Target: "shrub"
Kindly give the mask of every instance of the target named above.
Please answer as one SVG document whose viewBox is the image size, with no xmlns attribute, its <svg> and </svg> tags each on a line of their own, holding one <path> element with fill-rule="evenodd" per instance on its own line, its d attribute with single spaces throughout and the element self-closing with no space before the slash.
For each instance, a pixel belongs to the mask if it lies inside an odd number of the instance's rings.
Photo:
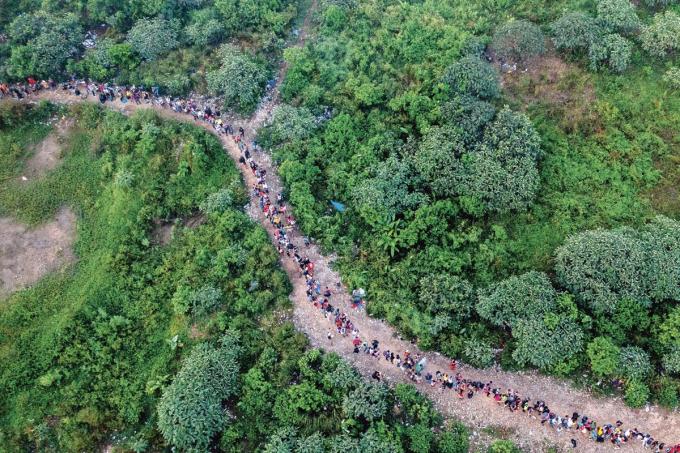
<svg viewBox="0 0 680 453">
<path fill-rule="evenodd" d="M 213 286 L 209 285 L 205 285 L 197 290 L 191 290 L 185 286 L 180 286 L 173 295 L 172 302 L 174 308 L 177 313 L 190 313 L 194 316 L 200 317 L 210 313 L 219 307 L 222 303 L 222 292 Z"/>
<path fill-rule="evenodd" d="M 168 443 L 182 450 L 207 450 L 211 437 L 224 427 L 226 411 L 222 408 L 222 402 L 236 392 L 239 368 L 238 361 L 239 348 L 233 336 L 224 336 L 217 348 L 205 344 L 197 345 L 182 363 L 182 367 L 173 381 L 163 392 L 157 407 L 159 430 Z"/>
<path fill-rule="evenodd" d="M 456 96 L 450 101 L 444 104 L 441 109 L 443 118 L 448 126 L 456 128 L 457 134 L 466 146 L 471 146 L 480 141 L 485 127 L 492 121 L 496 113 L 495 107 L 488 102 L 480 100 L 472 96 Z"/>
<path fill-rule="evenodd" d="M 475 339 L 468 339 L 464 342 L 463 355 L 466 362 L 475 367 L 480 368 L 486 368 L 492 365 L 495 357 L 492 345 L 486 341 L 474 338 Z"/>
<path fill-rule="evenodd" d="M 522 61 L 535 56 L 542 55 L 545 51 L 545 37 L 538 26 L 530 22 L 522 20 L 517 20 L 506 23 L 499 28 L 495 33 L 493 37 L 491 46 L 495 52 L 502 60 L 517 61 Z"/>
<path fill-rule="evenodd" d="M 596 337 L 587 345 L 586 352 L 590 360 L 590 365 L 594 374 L 601 377 L 605 377 L 613 375 L 618 368 L 620 359 L 620 350 L 609 338 L 603 337 Z"/>
<path fill-rule="evenodd" d="M 460 157 L 465 153 L 465 146 L 456 130 L 450 127 L 433 127 L 424 137 L 413 157 L 413 163 L 414 167 L 424 179 L 433 195 L 437 197 L 450 197 L 459 194 L 465 178 L 464 167 Z"/>
<path fill-rule="evenodd" d="M 590 46 L 589 53 L 590 65 L 593 70 L 597 70 L 606 66 L 611 70 L 615 72 L 622 72 L 626 70 L 630 62 L 632 51 L 632 46 L 629 40 L 617 34 L 608 34 L 597 40 Z"/>
<path fill-rule="evenodd" d="M 221 213 L 234 206 L 233 191 L 227 188 L 223 188 L 218 191 L 209 195 L 206 199 L 200 206 L 201 211 L 207 214 L 217 213 Z"/>
<path fill-rule="evenodd" d="M 147 60 L 154 60 L 166 54 L 180 45 L 177 39 L 177 32 L 173 23 L 164 19 L 157 18 L 151 19 L 139 19 L 127 34 L 127 41 L 138 54 L 143 58 Z"/>
<path fill-rule="evenodd" d="M 225 108 L 233 108 L 242 113 L 251 113 L 257 105 L 263 92 L 267 79 L 267 72 L 264 66 L 260 63 L 229 45 L 221 46 L 219 53 L 221 64 L 220 68 L 207 73 L 208 86 L 213 94 L 223 96 Z"/>
<path fill-rule="evenodd" d="M 467 453 L 469 449 L 469 430 L 461 422 L 452 422 L 447 425 L 445 430 L 441 433 L 437 442 L 437 451 L 440 453 Z"/>
<path fill-rule="evenodd" d="M 646 404 L 649 399 L 650 393 L 649 389 L 647 385 L 639 381 L 635 380 L 631 380 L 626 386 L 625 392 L 624 399 L 627 405 L 633 408 L 638 408 L 642 407 Z"/>
<path fill-rule="evenodd" d="M 664 8 L 671 5 L 675 4 L 679 1 L 677 0 L 643 0 L 643 2 L 647 7 L 656 9 L 660 8 Z"/>
<path fill-rule="evenodd" d="M 679 401 L 678 396 L 678 383 L 676 380 L 666 377 L 660 379 L 658 391 L 656 393 L 656 398 L 661 406 L 671 410 L 675 409 L 678 405 Z"/>
<path fill-rule="evenodd" d="M 640 36 L 643 48 L 652 55 L 660 57 L 665 57 L 680 50 L 680 15 L 672 11 L 667 11 L 664 13 L 655 14 L 652 24 L 644 28 Z"/>
<path fill-rule="evenodd" d="M 500 81 L 499 76 L 495 68 L 487 62 L 476 56 L 466 56 L 449 66 L 446 70 L 443 80 L 450 87 L 451 91 L 459 95 L 468 95 L 483 99 L 492 99 L 498 97 L 500 93 Z"/>
<path fill-rule="evenodd" d="M 542 318 L 545 314 L 554 310 L 556 306 L 557 293 L 552 286 L 546 274 L 540 272 L 532 271 L 523 275 L 511 277 L 479 292 L 478 301 L 476 308 L 481 317 L 495 325 L 513 327 L 521 320 L 532 318 Z"/>
<path fill-rule="evenodd" d="M 680 89 L 680 67 L 672 67 L 666 71 L 663 76 L 663 81 L 668 84 L 671 88 Z"/>
<path fill-rule="evenodd" d="M 648 353 L 639 347 L 635 346 L 621 348 L 620 353 L 619 366 L 618 371 L 624 376 L 630 379 L 634 379 L 641 380 L 646 378 L 651 373 L 652 368 Z"/>
<path fill-rule="evenodd" d="M 220 20 L 219 16 L 214 8 L 205 8 L 191 13 L 191 23 L 185 27 L 185 34 L 192 45 L 199 47 L 203 47 L 220 42 L 226 33 L 225 29 Z"/>
<path fill-rule="evenodd" d="M 386 414 L 388 406 L 387 400 L 388 396 L 387 387 L 381 384 L 370 383 L 364 383 L 344 397 L 343 407 L 346 417 L 365 420 L 370 422 L 381 418 Z"/>
<path fill-rule="evenodd" d="M 490 446 L 487 451 L 487 453 L 521 453 L 521 451 L 515 444 L 508 440 L 495 440 Z"/>
<path fill-rule="evenodd" d="M 543 370 L 547 370 L 562 362 L 566 361 L 582 351 L 584 334 L 580 326 L 571 319 L 552 314 L 553 316 L 546 315 L 543 319 L 537 317 L 519 320 L 513 328 L 512 334 L 516 341 L 516 347 L 512 355 L 513 359 L 520 365 L 530 364 Z"/>
<path fill-rule="evenodd" d="M 640 21 L 636 13 L 634 5 L 628 0 L 599 0 L 597 7 L 597 18 L 599 23 L 605 28 L 611 32 L 618 32 L 628 34 L 636 32 L 640 27 Z"/>
<path fill-rule="evenodd" d="M 287 104 L 283 104 L 276 107 L 272 113 L 272 119 L 270 124 L 263 131 L 266 136 L 266 140 L 260 140 L 264 145 L 265 141 L 270 146 L 277 146 L 283 143 L 306 138 L 313 132 L 316 127 L 316 123 L 315 118 L 309 110 L 303 107 L 294 107 Z"/>
<path fill-rule="evenodd" d="M 669 373 L 678 375 L 680 372 L 680 346 L 676 346 L 672 348 L 662 356 L 662 363 L 665 370 Z"/>
<path fill-rule="evenodd" d="M 551 29 L 553 36 L 553 41 L 556 48 L 562 50 L 569 50 L 573 51 L 582 50 L 587 50 L 591 44 L 594 42 L 600 31 L 596 22 L 592 17 L 585 13 L 581 12 L 570 12 L 565 14 L 551 25 Z"/>
</svg>

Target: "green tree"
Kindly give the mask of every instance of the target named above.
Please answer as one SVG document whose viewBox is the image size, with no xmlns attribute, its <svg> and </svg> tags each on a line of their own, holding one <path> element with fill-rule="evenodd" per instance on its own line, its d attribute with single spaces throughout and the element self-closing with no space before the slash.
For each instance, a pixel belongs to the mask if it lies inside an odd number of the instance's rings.
<svg viewBox="0 0 680 453">
<path fill-rule="evenodd" d="M 633 408 L 638 408 L 642 407 L 646 404 L 649 399 L 650 394 L 649 387 L 645 384 L 637 380 L 632 380 L 627 383 L 625 391 L 624 399 L 627 405 Z"/>
<path fill-rule="evenodd" d="M 553 367 L 570 359 L 582 351 L 584 334 L 580 326 L 571 319 L 550 313 L 542 318 L 534 317 L 520 320 L 513 325 L 512 334 L 516 341 L 516 347 L 512 354 L 514 360 L 521 365 L 529 364 L 544 370 L 548 370 Z"/>
<path fill-rule="evenodd" d="M 423 277 L 420 281 L 419 299 L 424 309 L 433 315 L 439 315 L 443 316 L 447 319 L 447 323 L 452 329 L 457 330 L 461 327 L 463 322 L 470 317 L 474 306 L 475 298 L 475 293 L 471 284 L 462 278 L 453 275 L 445 274 L 431 275 L 433 276 Z"/>
<path fill-rule="evenodd" d="M 385 385 L 373 383 L 363 383 L 344 397 L 342 405 L 344 413 L 348 418 L 352 418 L 364 420 L 371 422 L 380 419 L 386 415 L 388 406 L 388 398 L 389 394 Z"/>
<path fill-rule="evenodd" d="M 584 232 L 568 238 L 563 246 L 557 249 L 555 270 L 560 283 L 576 296 L 577 300 L 587 304 L 594 310 L 607 313 L 614 311 L 618 301 L 624 298 L 630 298 L 648 307 L 651 302 L 644 284 L 649 278 L 644 249 L 641 243 L 635 239 L 633 232 L 628 229 L 610 231 L 599 230 Z"/>
<path fill-rule="evenodd" d="M 415 168 L 425 180 L 434 196 L 444 198 L 459 195 L 465 177 L 464 168 L 461 158 L 466 151 L 465 146 L 457 130 L 449 127 L 434 127 L 424 137 L 412 159 Z"/>
<path fill-rule="evenodd" d="M 449 66 L 446 70 L 443 79 L 452 92 L 458 95 L 464 95 L 471 96 L 482 99 L 490 99 L 497 98 L 500 93 L 500 78 L 495 68 L 487 62 L 476 56 L 466 56 Z"/>
<path fill-rule="evenodd" d="M 83 38 L 82 28 L 75 14 L 53 14 L 40 11 L 32 14 L 22 14 L 15 18 L 9 26 L 7 35 L 11 46 L 11 52 L 6 69 L 12 78 L 24 78 L 30 76 L 46 78 L 51 77 L 57 77 L 63 73 L 68 59 L 76 56 Z"/>
<path fill-rule="evenodd" d="M 587 345 L 586 352 L 590 360 L 591 369 L 596 376 L 604 377 L 614 375 L 618 368 L 620 360 L 620 350 L 609 338 L 603 337 L 596 337 Z"/>
<path fill-rule="evenodd" d="M 635 10 L 635 6 L 628 0 L 599 0 L 597 6 L 597 18 L 599 23 L 610 32 L 617 32 L 625 34 L 633 33 L 639 30 L 641 24 Z"/>
<path fill-rule="evenodd" d="M 451 422 L 447 424 L 446 428 L 439 436 L 437 443 L 437 451 L 440 453 L 467 453 L 469 450 L 469 430 L 461 422 Z"/>
<path fill-rule="evenodd" d="M 219 42 L 224 38 L 226 31 L 217 12 L 214 8 L 209 7 L 191 12 L 191 16 L 190 22 L 184 29 L 186 36 L 191 44 L 198 47 L 204 47 L 209 45 L 213 45 Z"/>
<path fill-rule="evenodd" d="M 505 107 L 487 127 L 481 145 L 463 158 L 465 162 L 465 183 L 462 190 L 463 201 L 467 211 L 474 213 L 483 213 L 494 212 L 503 213 L 526 208 L 533 200 L 539 184 L 537 161 L 541 153 L 540 138 L 530 121 L 524 114 L 513 112 Z"/>
<path fill-rule="evenodd" d="M 634 346 L 620 348 L 619 365 L 617 371 L 627 378 L 641 380 L 645 379 L 651 373 L 652 369 L 649 354 L 639 347 Z"/>
<path fill-rule="evenodd" d="M 581 12 L 568 12 L 551 24 L 552 37 L 555 48 L 560 50 L 577 51 L 586 51 L 601 33 L 595 20 L 588 14 Z"/>
<path fill-rule="evenodd" d="M 640 38 L 643 48 L 653 56 L 666 57 L 680 50 L 680 15 L 671 10 L 665 12 L 656 14 L 651 25 L 644 27 L 641 33 Z"/>
<path fill-rule="evenodd" d="M 441 108 L 443 118 L 446 122 L 442 128 L 451 127 L 456 129 L 458 138 L 456 140 L 462 140 L 466 147 L 470 147 L 480 141 L 485 127 L 493 120 L 496 114 L 496 110 L 494 106 L 488 102 L 480 100 L 472 96 L 455 96 L 452 100 L 443 104 Z"/>
<path fill-rule="evenodd" d="M 527 59 L 541 55 L 545 52 L 545 38 L 542 32 L 538 26 L 530 22 L 523 20 L 515 20 L 500 26 L 493 36 L 491 46 L 498 57 L 504 60 L 511 61 L 523 61 Z"/>
<path fill-rule="evenodd" d="M 223 45 L 218 53 L 221 63 L 220 69 L 208 72 L 206 76 L 209 88 L 214 95 L 224 96 L 224 108 L 233 108 L 242 113 L 248 113 L 254 110 L 258 103 L 263 92 L 267 79 L 267 71 L 263 65 L 230 45 Z"/>
<path fill-rule="evenodd" d="M 271 122 L 260 133 L 262 137 L 258 136 L 258 141 L 265 146 L 277 146 L 283 143 L 306 138 L 313 133 L 316 127 L 316 122 L 314 117 L 310 111 L 303 107 L 296 107 L 286 104 L 282 104 L 273 109 Z"/>
<path fill-rule="evenodd" d="M 540 272 L 532 271 L 523 275 L 511 277 L 480 291 L 478 296 L 477 311 L 481 317 L 495 325 L 514 328 L 520 320 L 529 319 L 541 319 L 545 314 L 553 311 L 556 307 L 557 294 L 546 274 Z"/>
<path fill-rule="evenodd" d="M 680 67 L 674 67 L 676 66 L 670 68 L 664 73 L 663 77 L 663 81 L 667 84 L 672 88 L 677 90 L 680 89 Z"/>
<path fill-rule="evenodd" d="M 630 62 L 632 51 L 632 45 L 630 41 L 618 34 L 614 33 L 603 36 L 591 44 L 589 51 L 589 55 L 590 65 L 593 70 L 597 70 L 606 67 L 615 72 L 622 72 L 626 70 Z"/>
<path fill-rule="evenodd" d="M 164 390 L 157 407 L 158 415 L 158 428 L 166 441 L 179 449 L 205 451 L 212 437 L 224 427 L 225 417 L 222 402 L 236 392 L 239 367 L 238 356 L 240 349 L 233 335 L 227 335 L 221 339 L 217 348 L 206 344 L 197 345 L 183 362 L 180 370 L 171 384 Z"/>
<path fill-rule="evenodd" d="M 205 214 L 221 213 L 226 211 L 226 210 L 234 207 L 234 202 L 233 191 L 228 188 L 223 188 L 218 191 L 208 195 L 205 201 L 201 203 L 200 208 Z"/>
<path fill-rule="evenodd" d="M 143 58 L 147 60 L 155 60 L 173 50 L 179 46 L 175 24 L 164 19 L 158 18 L 151 19 L 139 19 L 127 34 L 127 41 L 138 54 Z"/>
<path fill-rule="evenodd" d="M 680 346 L 674 346 L 667 351 L 662 357 L 662 364 L 665 370 L 669 373 L 677 375 L 680 374 Z"/>
</svg>

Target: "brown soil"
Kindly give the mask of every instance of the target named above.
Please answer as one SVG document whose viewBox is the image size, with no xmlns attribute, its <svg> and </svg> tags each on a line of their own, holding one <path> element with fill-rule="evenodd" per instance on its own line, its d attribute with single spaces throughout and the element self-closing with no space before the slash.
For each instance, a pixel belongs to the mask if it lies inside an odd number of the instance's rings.
<svg viewBox="0 0 680 453">
<path fill-rule="evenodd" d="M 76 259 L 71 249 L 76 229 L 76 218 L 73 212 L 67 208 L 63 208 L 57 214 L 53 221 L 33 229 L 6 217 L 0 218 L 0 297 L 7 296 L 11 293 L 27 287 L 36 282 L 46 274 L 59 269 Z"/>
<path fill-rule="evenodd" d="M 577 66 L 568 63 L 556 56 L 550 54 L 543 57 L 532 59 L 525 68 L 510 72 L 502 71 L 502 84 L 506 93 L 524 109 L 536 104 L 541 104 L 549 109 L 553 118 L 559 118 L 561 127 L 567 132 L 579 131 L 590 132 L 596 132 L 599 124 L 595 108 L 596 104 L 595 92 L 590 75 Z"/>
<path fill-rule="evenodd" d="M 21 180 L 26 181 L 40 177 L 58 166 L 62 157 L 62 146 L 65 138 L 72 125 L 72 120 L 63 117 L 60 121 L 55 124 L 55 129 L 41 142 L 34 147 L 34 152 L 30 159 L 26 162 L 26 168 Z"/>
</svg>

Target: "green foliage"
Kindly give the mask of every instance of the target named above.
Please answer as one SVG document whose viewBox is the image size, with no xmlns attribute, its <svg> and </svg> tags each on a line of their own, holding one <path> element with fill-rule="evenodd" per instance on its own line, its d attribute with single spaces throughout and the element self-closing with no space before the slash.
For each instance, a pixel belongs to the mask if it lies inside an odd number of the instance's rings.
<svg viewBox="0 0 680 453">
<path fill-rule="evenodd" d="M 641 33 L 640 38 L 643 48 L 653 56 L 664 57 L 675 54 L 680 50 L 680 15 L 672 11 L 656 14 L 651 25 L 644 27 Z"/>
<path fill-rule="evenodd" d="M 667 84 L 674 89 L 680 89 L 680 67 L 671 67 L 664 73 L 663 77 L 663 81 Z"/>
<path fill-rule="evenodd" d="M 241 113 L 248 113 L 254 110 L 263 92 L 267 79 L 267 71 L 263 65 L 251 57 L 239 51 L 230 45 L 223 45 L 218 53 L 221 65 L 219 69 L 207 73 L 208 86 L 212 93 L 224 97 L 224 108 L 234 108 Z"/>
<path fill-rule="evenodd" d="M 155 60 L 171 51 L 179 46 L 175 24 L 169 21 L 159 18 L 152 19 L 139 19 L 127 34 L 127 41 L 133 49 L 143 58 L 147 60 Z"/>
<path fill-rule="evenodd" d="M 619 364 L 617 370 L 621 375 L 634 380 L 642 380 L 649 376 L 652 369 L 648 353 L 641 348 L 636 346 L 629 346 L 620 349 Z"/>
<path fill-rule="evenodd" d="M 569 238 L 564 245 L 557 250 L 555 267 L 558 279 L 568 289 L 582 302 L 590 305 L 597 312 L 612 312 L 620 299 L 629 299 L 647 307 L 654 301 L 669 298 L 678 298 L 677 269 L 674 265 L 680 261 L 680 254 L 677 239 L 680 235 L 680 229 L 677 222 L 663 217 L 657 217 L 640 232 L 627 228 L 609 231 L 589 231 Z"/>
<path fill-rule="evenodd" d="M 205 8 L 191 12 L 191 22 L 185 27 L 184 32 L 191 44 L 195 46 L 202 47 L 218 43 L 224 38 L 226 31 L 215 8 Z"/>
<path fill-rule="evenodd" d="M 22 14 L 15 18 L 9 26 L 7 32 L 11 49 L 11 54 L 7 63 L 7 71 L 9 76 L 15 79 L 22 79 L 29 76 L 46 78 L 51 77 L 57 77 L 64 73 L 67 60 L 76 56 L 83 37 L 82 27 L 78 22 L 77 16 L 73 14 L 52 14 L 41 11 L 29 14 Z"/>
<path fill-rule="evenodd" d="M 597 18 L 599 23 L 606 29 L 611 32 L 617 32 L 625 34 L 630 34 L 636 32 L 640 27 L 640 21 L 635 10 L 635 6 L 628 0 L 599 0 L 597 4 Z"/>
<path fill-rule="evenodd" d="M 492 443 L 486 453 L 521 453 L 521 451 L 515 444 L 508 440 L 497 440 Z"/>
<path fill-rule="evenodd" d="M 443 79 L 453 93 L 463 96 L 467 95 L 482 99 L 492 99 L 498 97 L 500 93 L 500 85 L 499 76 L 495 69 L 492 65 L 478 57 L 474 56 L 468 56 L 462 58 L 451 65 L 447 68 Z"/>
<path fill-rule="evenodd" d="M 568 12 L 563 15 L 556 21 L 551 24 L 552 39 L 556 49 L 575 52 L 588 50 L 592 43 L 596 41 L 600 33 L 597 23 L 590 15 L 582 12 Z"/>
<path fill-rule="evenodd" d="M 437 451 L 440 453 L 466 453 L 469 449 L 469 432 L 467 428 L 459 422 L 453 422 L 448 424 L 445 430 L 441 433 L 437 443 Z"/>
<path fill-rule="evenodd" d="M 631 59 L 632 47 L 630 41 L 618 34 L 612 33 L 603 36 L 592 43 L 589 50 L 589 54 L 590 66 L 594 71 L 606 66 L 614 72 L 622 72 L 627 69 Z"/>
<path fill-rule="evenodd" d="M 586 351 L 589 358 L 591 368 L 594 374 L 601 377 L 606 377 L 615 375 L 618 370 L 620 359 L 620 350 L 608 337 L 595 337 L 587 346 Z"/>
<path fill-rule="evenodd" d="M 465 168 L 461 158 L 466 152 L 465 146 L 460 135 L 456 130 L 448 127 L 435 127 L 426 134 L 413 157 L 414 167 L 425 180 L 434 196 L 439 197 L 451 197 L 459 194 L 465 181 Z"/>
<path fill-rule="evenodd" d="M 495 325 L 514 328 L 520 320 L 531 318 L 541 319 L 544 315 L 553 311 L 556 306 L 557 293 L 552 286 L 547 276 L 543 273 L 533 271 L 526 274 L 511 277 L 479 292 L 479 299 L 476 309 L 480 316 Z"/>
<path fill-rule="evenodd" d="M 207 214 L 217 214 L 222 213 L 235 206 L 235 202 L 233 192 L 230 188 L 223 188 L 211 194 L 200 205 L 200 210 Z"/>
<path fill-rule="evenodd" d="M 222 294 L 220 290 L 210 285 L 205 285 L 198 289 L 193 291 L 183 286 L 179 287 L 173 296 L 172 301 L 176 313 L 181 314 L 190 313 L 194 316 L 199 317 L 209 314 L 218 308 L 222 303 Z"/>
<path fill-rule="evenodd" d="M 316 122 L 314 117 L 309 110 L 303 107 L 295 107 L 285 104 L 277 106 L 273 111 L 271 122 L 264 128 L 258 132 L 258 140 L 261 145 L 267 147 L 275 147 L 287 142 L 303 139 L 311 135 L 316 127 Z"/>
<path fill-rule="evenodd" d="M 475 299 L 475 293 L 470 283 L 456 276 L 444 274 L 421 278 L 420 285 L 419 300 L 422 307 L 434 316 L 440 316 L 444 318 L 446 326 L 455 331 L 459 330 L 467 319 L 471 316 L 473 310 Z"/>
<path fill-rule="evenodd" d="M 372 422 L 385 416 L 388 406 L 388 392 L 386 386 L 370 382 L 362 384 L 345 397 L 342 404 L 343 410 L 347 417 Z"/>
<path fill-rule="evenodd" d="M 680 347 L 676 346 L 671 348 L 668 352 L 663 355 L 662 360 L 662 364 L 664 369 L 669 373 L 677 375 L 680 374 Z"/>
<path fill-rule="evenodd" d="M 523 61 L 541 55 L 545 52 L 545 38 L 541 30 L 536 24 L 523 20 L 514 20 L 499 27 L 493 36 L 491 45 L 497 56 L 503 60 L 514 61 Z"/>
<path fill-rule="evenodd" d="M 495 117 L 496 111 L 493 105 L 485 101 L 483 101 L 471 96 L 456 96 L 450 101 L 442 105 L 442 115 L 446 121 L 446 125 L 456 128 L 456 135 L 469 147 L 480 141 L 485 127 Z"/>
<path fill-rule="evenodd" d="M 195 347 L 186 359 L 172 383 L 163 392 L 158 404 L 158 428 L 168 443 L 183 450 L 200 451 L 206 450 L 212 436 L 223 428 L 226 415 L 222 408 L 222 401 L 235 394 L 239 367 L 238 360 L 239 348 L 233 336 L 227 336 L 220 340 L 220 344 L 214 348 L 204 344 Z"/>
<path fill-rule="evenodd" d="M 624 400 L 627 405 L 633 408 L 641 408 L 648 402 L 650 394 L 649 387 L 645 384 L 637 380 L 632 380 L 627 383 L 625 391 Z"/>
<path fill-rule="evenodd" d="M 520 365 L 529 364 L 540 369 L 547 370 L 561 363 L 567 361 L 582 351 L 584 334 L 580 326 L 571 319 L 552 314 L 552 316 L 546 315 L 543 319 L 537 318 L 522 319 L 516 323 L 512 332 L 516 342 L 516 346 L 511 357 Z"/>
<path fill-rule="evenodd" d="M 679 387 L 677 381 L 666 377 L 662 377 L 658 385 L 659 387 L 656 393 L 656 397 L 660 405 L 671 410 L 676 409 L 679 403 L 678 394 Z"/>
</svg>

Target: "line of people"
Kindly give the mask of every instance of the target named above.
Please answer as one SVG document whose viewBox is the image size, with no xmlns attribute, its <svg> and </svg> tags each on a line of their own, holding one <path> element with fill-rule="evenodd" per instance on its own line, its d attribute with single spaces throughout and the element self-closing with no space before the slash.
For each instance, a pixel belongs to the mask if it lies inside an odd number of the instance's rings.
<svg viewBox="0 0 680 453">
<path fill-rule="evenodd" d="M 42 90 L 62 90 L 76 96 L 97 96 L 102 104 L 119 99 L 123 104 L 131 100 L 137 104 L 152 102 L 161 107 L 171 109 L 175 112 L 191 115 L 194 120 L 209 123 L 218 134 L 230 136 L 238 146 L 241 152 L 239 163 L 247 167 L 257 179 L 252 189 L 252 195 L 264 215 L 273 226 L 277 249 L 281 257 L 294 260 L 306 282 L 306 293 L 308 301 L 331 323 L 327 336 L 330 341 L 333 337 L 333 330 L 339 336 L 351 338 L 352 352 L 367 354 L 379 360 L 383 358 L 404 372 L 411 381 L 418 385 L 438 386 L 443 390 L 453 391 L 459 399 L 470 399 L 480 393 L 512 412 L 521 412 L 558 431 L 578 431 L 597 442 L 610 442 L 617 448 L 624 444 L 637 440 L 646 448 L 658 453 L 680 453 L 680 444 L 670 447 L 637 429 L 624 429 L 621 422 L 600 425 L 588 417 L 575 412 L 571 415 L 560 416 L 549 408 L 545 402 L 540 400 L 532 403 L 530 398 L 521 396 L 516 390 L 509 389 L 505 391 L 493 385 L 493 381 L 483 382 L 470 380 L 455 372 L 457 361 L 452 361 L 447 372 L 436 370 L 434 374 L 425 370 L 427 362 L 425 358 L 406 351 L 400 354 L 387 350 L 381 352 L 378 340 L 367 341 L 361 339 L 360 333 L 346 312 L 331 303 L 333 292 L 327 285 L 324 290 L 320 281 L 314 277 L 314 263 L 291 241 L 289 233 L 297 225 L 280 192 L 272 200 L 267 179 L 267 171 L 253 159 L 253 151 L 258 149 L 255 141 L 250 148 L 245 142 L 245 131 L 241 126 L 236 134 L 231 124 L 225 124 L 214 100 L 201 103 L 191 99 L 161 97 L 155 87 L 150 92 L 141 87 L 125 87 L 74 80 L 59 85 L 52 80 L 38 82 L 30 77 L 25 84 L 0 84 L 0 98 L 9 96 L 20 100 Z M 353 300 L 352 307 L 358 311 L 364 304 L 363 300 Z M 383 376 L 377 370 L 373 374 L 374 379 L 381 380 Z M 309 247 L 309 241 L 303 237 L 303 248 Z M 572 446 L 576 449 L 577 439 L 571 439 Z"/>
</svg>

